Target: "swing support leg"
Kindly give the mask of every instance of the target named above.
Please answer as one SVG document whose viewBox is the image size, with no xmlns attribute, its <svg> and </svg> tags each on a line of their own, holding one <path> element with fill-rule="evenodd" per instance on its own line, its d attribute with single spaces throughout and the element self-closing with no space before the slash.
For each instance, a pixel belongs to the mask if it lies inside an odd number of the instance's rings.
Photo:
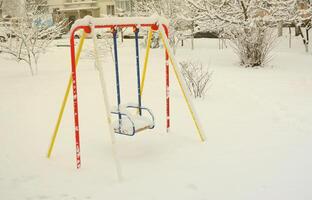
<svg viewBox="0 0 312 200">
<path fill-rule="evenodd" d="M 174 57 L 173 58 L 173 53 L 169 45 L 169 43 L 167 39 L 165 31 L 162 25 L 160 25 L 159 28 L 160 34 L 163 44 L 167 51 L 168 52 L 170 61 L 173 67 L 174 72 L 178 82 L 185 101 L 186 103 L 196 128 L 201 141 L 204 142 L 206 138 L 204 132 L 203 132 L 199 121 L 197 118 L 197 116 L 193 105 L 191 101 L 189 93 L 185 84 L 182 78 L 182 76 L 178 68 L 178 65 Z"/>
<path fill-rule="evenodd" d="M 70 44 L 71 60 L 72 80 L 72 87 L 73 101 L 74 117 L 75 137 L 76 157 L 76 166 L 78 170 L 81 166 L 81 162 L 80 145 L 80 136 L 79 121 L 78 102 L 78 97 L 77 78 L 77 72 L 75 60 L 75 49 L 74 36 L 74 32 L 75 31 L 71 32 Z"/>
<path fill-rule="evenodd" d="M 103 67 L 99 59 L 99 52 L 97 42 L 97 38 L 95 34 L 95 28 L 93 25 L 92 30 L 92 34 L 94 49 L 95 55 L 96 67 L 99 73 L 99 77 L 101 85 L 104 103 L 105 107 L 106 115 L 106 119 L 108 124 L 111 141 L 113 158 L 115 163 L 117 175 L 119 181 L 122 181 L 122 176 L 120 163 L 116 153 L 116 142 L 115 135 L 112 124 L 110 109 L 109 105 L 108 96 L 106 85 L 106 81 L 104 75 Z"/>
<path fill-rule="evenodd" d="M 147 45 L 146 50 L 145 58 L 143 68 L 143 72 L 141 84 L 140 89 L 141 96 L 142 96 L 144 88 L 145 82 L 146 77 L 147 67 L 149 56 L 151 43 L 153 32 L 152 28 L 151 27 L 148 33 Z"/>
<path fill-rule="evenodd" d="M 69 94 L 72 84 L 73 79 L 71 74 L 68 81 L 67 87 L 63 100 L 56 124 L 54 130 L 49 147 L 47 155 L 47 158 L 50 158 L 52 153 L 55 142 L 62 119 L 67 102 Z M 81 53 L 83 45 L 85 40 L 86 34 L 84 31 L 83 34 L 80 40 L 78 48 L 76 55 L 75 64 L 76 64 L 76 68 L 78 67 L 78 63 Z"/>
<path fill-rule="evenodd" d="M 170 124 L 170 100 L 169 95 L 170 97 L 169 83 L 169 55 L 166 49 L 165 54 L 166 61 L 165 65 L 166 83 L 166 131 L 169 132 Z M 142 96 L 144 88 L 146 76 L 147 68 L 148 61 L 150 52 L 151 45 L 153 32 L 153 28 L 151 27 L 149 30 L 148 35 L 146 51 L 144 63 L 143 67 L 143 71 L 141 85 L 140 90 L 141 96 Z M 168 31 L 166 29 L 165 33 L 167 37 L 168 34 Z"/>
<path fill-rule="evenodd" d="M 170 124 L 170 91 L 169 82 L 170 84 L 169 75 L 169 56 L 168 51 L 165 47 L 165 60 L 166 80 L 166 131 L 169 132 Z M 167 26 L 165 30 L 164 29 L 167 39 L 168 37 L 168 31 Z"/>
</svg>

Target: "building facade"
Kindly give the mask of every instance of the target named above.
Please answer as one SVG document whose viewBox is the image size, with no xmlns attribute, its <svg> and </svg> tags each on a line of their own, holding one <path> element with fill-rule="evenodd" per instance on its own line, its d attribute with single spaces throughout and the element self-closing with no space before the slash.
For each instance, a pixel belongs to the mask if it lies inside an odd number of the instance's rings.
<svg viewBox="0 0 312 200">
<path fill-rule="evenodd" d="M 98 17 L 106 15 L 114 15 L 114 2 L 111 0 L 48 0 L 48 2 L 49 12 L 53 14 L 61 14 L 65 17 L 69 19 L 70 21 L 74 21 L 77 19 L 82 18 L 87 15 L 92 15 L 90 16 Z"/>
<path fill-rule="evenodd" d="M 70 28 L 72 23 L 76 20 L 82 18 L 87 15 L 93 16 L 94 17 L 98 17 L 111 16 L 115 15 L 115 4 L 114 0 L 48 0 L 47 5 L 48 5 L 49 13 L 51 13 L 52 14 L 55 21 L 58 21 L 60 16 L 68 19 L 69 24 L 68 28 Z"/>
<path fill-rule="evenodd" d="M 131 8 L 131 0 L 48 0 L 49 12 L 53 14 L 61 14 L 67 18 L 71 20 L 75 20 L 83 17 L 89 15 L 95 17 L 113 16 L 118 14 L 122 9 L 122 12 L 128 12 Z"/>
</svg>

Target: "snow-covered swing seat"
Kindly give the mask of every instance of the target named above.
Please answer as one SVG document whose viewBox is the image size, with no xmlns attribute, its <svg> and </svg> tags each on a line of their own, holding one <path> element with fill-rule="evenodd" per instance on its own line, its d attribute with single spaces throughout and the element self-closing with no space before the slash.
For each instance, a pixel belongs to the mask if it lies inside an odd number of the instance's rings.
<svg viewBox="0 0 312 200">
<path fill-rule="evenodd" d="M 144 130 L 149 129 L 153 129 L 155 126 L 155 119 L 153 114 L 150 109 L 134 104 L 129 104 L 125 105 L 120 105 L 118 110 L 118 108 L 117 108 L 111 111 L 111 113 L 117 115 L 118 119 L 112 123 L 115 133 L 116 133 L 129 136 L 134 136 L 136 132 L 137 133 Z M 137 112 L 138 110 L 145 111 L 147 116 L 146 116 L 141 113 Z"/>
<path fill-rule="evenodd" d="M 121 102 L 120 86 L 119 75 L 118 57 L 117 44 L 117 31 L 113 30 L 114 47 L 115 69 L 116 76 L 117 98 L 117 107 L 111 110 L 111 113 L 118 116 L 117 120 L 111 123 L 115 132 L 115 133 L 128 136 L 134 136 L 138 132 L 148 129 L 153 129 L 155 126 L 155 119 L 153 114 L 151 110 L 143 106 L 141 102 L 141 87 L 139 57 L 139 45 L 138 39 L 139 29 L 134 28 L 135 38 L 136 56 L 137 72 L 137 86 L 138 104 L 128 104 L 122 105 Z"/>
</svg>

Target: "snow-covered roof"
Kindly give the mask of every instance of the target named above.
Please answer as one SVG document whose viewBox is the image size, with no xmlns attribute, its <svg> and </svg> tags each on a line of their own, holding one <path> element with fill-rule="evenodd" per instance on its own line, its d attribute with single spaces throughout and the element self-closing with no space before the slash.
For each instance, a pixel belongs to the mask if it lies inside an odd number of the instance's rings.
<svg viewBox="0 0 312 200">
<path fill-rule="evenodd" d="M 71 28 L 71 31 L 75 29 L 76 27 L 81 26 L 98 26 L 115 25 L 134 24 L 140 25 L 145 24 L 163 24 L 168 26 L 169 23 L 168 20 L 162 17 L 158 16 L 154 15 L 156 16 L 146 17 L 110 17 L 100 18 L 96 18 L 89 16 L 85 16 L 83 19 L 79 19 L 75 21 Z"/>
</svg>

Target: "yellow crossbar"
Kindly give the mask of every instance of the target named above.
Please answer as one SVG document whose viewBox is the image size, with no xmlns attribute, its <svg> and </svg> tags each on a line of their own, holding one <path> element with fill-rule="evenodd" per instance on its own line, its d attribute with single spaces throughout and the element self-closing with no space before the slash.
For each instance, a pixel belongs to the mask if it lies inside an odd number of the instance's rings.
<svg viewBox="0 0 312 200">
<path fill-rule="evenodd" d="M 72 75 L 70 75 L 68 82 L 67 87 L 63 101 L 61 107 L 58 117 L 57 124 L 56 122 L 55 128 L 53 133 L 48 151 L 47 157 L 50 158 L 51 156 L 54 145 L 56 138 L 60 125 L 63 115 L 66 105 L 71 87 L 72 87 Z M 86 35 L 86 34 L 84 31 L 83 34 L 80 40 L 78 49 L 76 55 L 75 63 L 77 69 L 79 59 L 81 54 L 82 49 Z"/>
</svg>

